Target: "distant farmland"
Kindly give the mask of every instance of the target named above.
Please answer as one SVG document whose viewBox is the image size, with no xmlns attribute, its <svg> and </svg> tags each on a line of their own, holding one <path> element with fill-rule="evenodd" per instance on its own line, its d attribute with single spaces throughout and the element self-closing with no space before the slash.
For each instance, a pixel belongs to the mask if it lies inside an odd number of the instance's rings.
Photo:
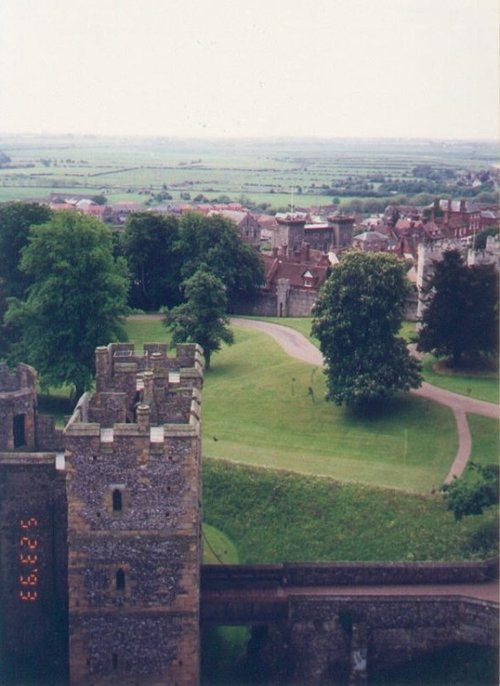
<svg viewBox="0 0 500 686">
<path fill-rule="evenodd" d="M 490 169 L 497 161 L 497 151 L 494 143 L 319 139 L 289 140 L 203 140 L 79 137 L 0 136 L 0 152 L 10 158 L 9 166 L 0 167 L 0 201 L 44 197 L 50 192 L 95 194 L 104 193 L 110 201 L 129 200 L 144 203 L 160 194 L 167 195 L 167 201 L 179 202 L 199 196 L 211 200 L 222 198 L 252 204 L 266 203 L 272 209 L 286 207 L 293 202 L 295 206 L 329 205 L 338 194 L 342 202 L 358 197 L 377 196 L 381 180 L 394 183 L 414 179 L 414 167 L 422 165 L 447 171 Z"/>
</svg>

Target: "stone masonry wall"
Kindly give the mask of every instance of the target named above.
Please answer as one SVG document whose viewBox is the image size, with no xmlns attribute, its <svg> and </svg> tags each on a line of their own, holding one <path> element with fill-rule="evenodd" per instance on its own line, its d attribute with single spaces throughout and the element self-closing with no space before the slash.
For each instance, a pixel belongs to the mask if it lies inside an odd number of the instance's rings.
<svg viewBox="0 0 500 686">
<path fill-rule="evenodd" d="M 55 469 L 55 455 L 20 453 L 0 453 L 0 684 L 16 684 L 25 683 L 36 677 L 38 683 L 48 683 L 50 678 L 65 680 L 67 667 L 67 592 L 66 503 L 64 473 Z"/>
<path fill-rule="evenodd" d="M 304 596 L 291 598 L 286 637 L 287 648 L 285 661 L 288 666 L 288 677 L 295 683 L 319 684 L 327 680 L 333 684 L 339 683 L 348 674 L 355 679 L 355 659 L 366 664 L 358 673 L 361 684 L 366 675 L 415 659 L 424 654 L 436 651 L 461 643 L 497 646 L 498 634 L 498 617 L 496 611 L 478 602 L 439 597 L 432 599 L 414 596 L 394 598 L 375 597 L 335 597 L 313 598 Z"/>
</svg>

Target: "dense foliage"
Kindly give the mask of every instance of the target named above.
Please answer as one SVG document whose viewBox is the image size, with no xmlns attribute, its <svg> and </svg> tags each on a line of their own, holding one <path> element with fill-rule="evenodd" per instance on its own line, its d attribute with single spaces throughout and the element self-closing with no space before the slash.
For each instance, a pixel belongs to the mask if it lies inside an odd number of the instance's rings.
<svg viewBox="0 0 500 686">
<path fill-rule="evenodd" d="M 112 253 L 112 242 L 110 230 L 97 220 L 72 211 L 55 213 L 50 221 L 31 229 L 29 245 L 23 251 L 20 267 L 32 280 L 25 299 L 11 302 L 6 316 L 8 321 L 19 325 L 23 335 L 15 350 L 18 358 L 34 365 L 41 374 L 45 385 L 74 384 L 77 394 L 90 387 L 93 376 L 95 347 L 125 337 L 120 318 L 125 313 L 128 278 L 125 262 L 121 259 L 115 260 Z"/>
<path fill-rule="evenodd" d="M 27 245 L 30 226 L 48 222 L 52 215 L 51 209 L 35 203 L 21 203 L 13 202 L 0 204 L 0 276 L 6 297 L 23 297 L 24 293 L 30 282 L 30 275 L 20 269 L 21 250 Z"/>
<path fill-rule="evenodd" d="M 233 223 L 219 215 L 209 216 L 190 213 L 182 216 L 179 227 L 180 247 L 182 258 L 181 274 L 184 279 L 191 277 L 202 264 L 225 285 L 229 308 L 241 296 L 253 293 L 263 282 L 264 275 L 263 264 L 257 251 L 251 246 L 244 243 Z"/>
<path fill-rule="evenodd" d="M 122 239 L 123 252 L 127 260 L 131 277 L 131 286 L 129 300 L 131 306 L 146 310 L 156 310 L 165 305 L 172 306 L 180 302 L 181 296 L 180 287 L 180 252 L 178 248 L 179 232 L 178 218 L 172 215 L 168 216 L 150 212 L 138 212 L 130 215 L 127 221 Z"/>
<path fill-rule="evenodd" d="M 189 212 L 180 218 L 173 215 L 165 216 L 153 213 L 132 213 L 128 219 L 122 241 L 123 252 L 127 260 L 132 277 L 130 305 L 148 310 L 155 310 L 163 306 L 172 307 L 182 302 L 181 282 L 191 277 L 202 265 L 222 281 L 226 289 L 228 307 L 235 303 L 239 297 L 253 293 L 263 281 L 263 266 L 258 253 L 254 248 L 244 243 L 234 224 L 220 216 L 206 216 Z"/>
<path fill-rule="evenodd" d="M 466 515 L 477 515 L 482 514 L 484 509 L 499 502 L 499 465 L 486 465 L 470 462 L 465 475 L 456 479 L 450 484 L 443 488 L 445 498 L 447 502 L 448 509 L 453 512 L 455 519 L 459 520 Z"/>
<path fill-rule="evenodd" d="M 166 313 L 165 323 L 172 331 L 172 342 L 177 343 L 186 341 L 197 343 L 203 347 L 206 366 L 209 370 L 212 353 L 220 349 L 222 342 L 230 345 L 233 341 L 233 334 L 229 327 L 229 320 L 226 315 L 227 299 L 224 285 L 221 280 L 202 266 L 197 272 L 183 283 L 184 292 L 186 301 Z"/>
<path fill-rule="evenodd" d="M 421 351 L 432 352 L 438 356 L 446 356 L 451 355 L 454 366 L 459 366 L 464 356 L 472 358 L 482 354 L 492 354 L 498 350 L 498 276 L 494 266 L 489 264 L 468 266 L 458 250 L 448 250 L 443 255 L 443 259 L 435 264 L 434 272 L 422 293 L 427 305 L 422 317 L 422 326 L 419 333 L 418 347 Z"/>
<path fill-rule="evenodd" d="M 314 307 L 312 332 L 319 340 L 321 350 L 325 358 L 328 390 L 328 399 L 353 406 L 377 401 L 390 396 L 396 391 L 419 387 L 421 381 L 419 363 L 409 355 L 405 341 L 397 335 L 403 320 L 405 300 L 409 285 L 406 280 L 403 263 L 397 257 L 383 253 L 367 253 L 354 251 L 346 254 L 339 265 L 335 267 L 323 288 Z"/>
</svg>

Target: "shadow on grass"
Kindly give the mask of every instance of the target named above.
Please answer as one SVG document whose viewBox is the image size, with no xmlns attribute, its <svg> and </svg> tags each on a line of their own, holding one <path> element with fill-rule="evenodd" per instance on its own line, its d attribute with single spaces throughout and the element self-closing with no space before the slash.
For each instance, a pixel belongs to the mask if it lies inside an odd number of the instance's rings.
<svg viewBox="0 0 500 686">
<path fill-rule="evenodd" d="M 453 359 L 449 357 L 435 360 L 431 366 L 434 372 L 441 374 L 463 376 L 475 376 L 487 378 L 494 378 L 498 373 L 498 368 L 499 362 L 498 357 L 494 356 L 488 357 L 464 358 L 458 364 L 454 364 Z"/>
<path fill-rule="evenodd" d="M 381 420 L 385 420 L 388 416 L 395 417 L 403 412 L 407 410 L 407 403 L 412 399 L 402 394 L 399 394 L 389 398 L 363 402 L 351 407 L 345 407 L 346 418 L 355 421 L 371 422 L 375 423 Z"/>
</svg>

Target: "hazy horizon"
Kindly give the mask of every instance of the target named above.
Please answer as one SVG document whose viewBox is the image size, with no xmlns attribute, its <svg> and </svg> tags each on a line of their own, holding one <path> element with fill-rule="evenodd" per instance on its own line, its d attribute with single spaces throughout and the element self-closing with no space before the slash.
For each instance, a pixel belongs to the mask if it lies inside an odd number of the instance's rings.
<svg viewBox="0 0 500 686">
<path fill-rule="evenodd" d="M 60 135 L 215 140 L 254 139 L 364 139 L 496 142 L 499 134 L 498 33 L 499 6 L 496 0 L 330 0 L 254 0 L 253 4 L 228 0 L 141 0 L 71 0 L 70 4 L 56 0 L 2 0 L 0 14 L 0 135 Z"/>
</svg>

